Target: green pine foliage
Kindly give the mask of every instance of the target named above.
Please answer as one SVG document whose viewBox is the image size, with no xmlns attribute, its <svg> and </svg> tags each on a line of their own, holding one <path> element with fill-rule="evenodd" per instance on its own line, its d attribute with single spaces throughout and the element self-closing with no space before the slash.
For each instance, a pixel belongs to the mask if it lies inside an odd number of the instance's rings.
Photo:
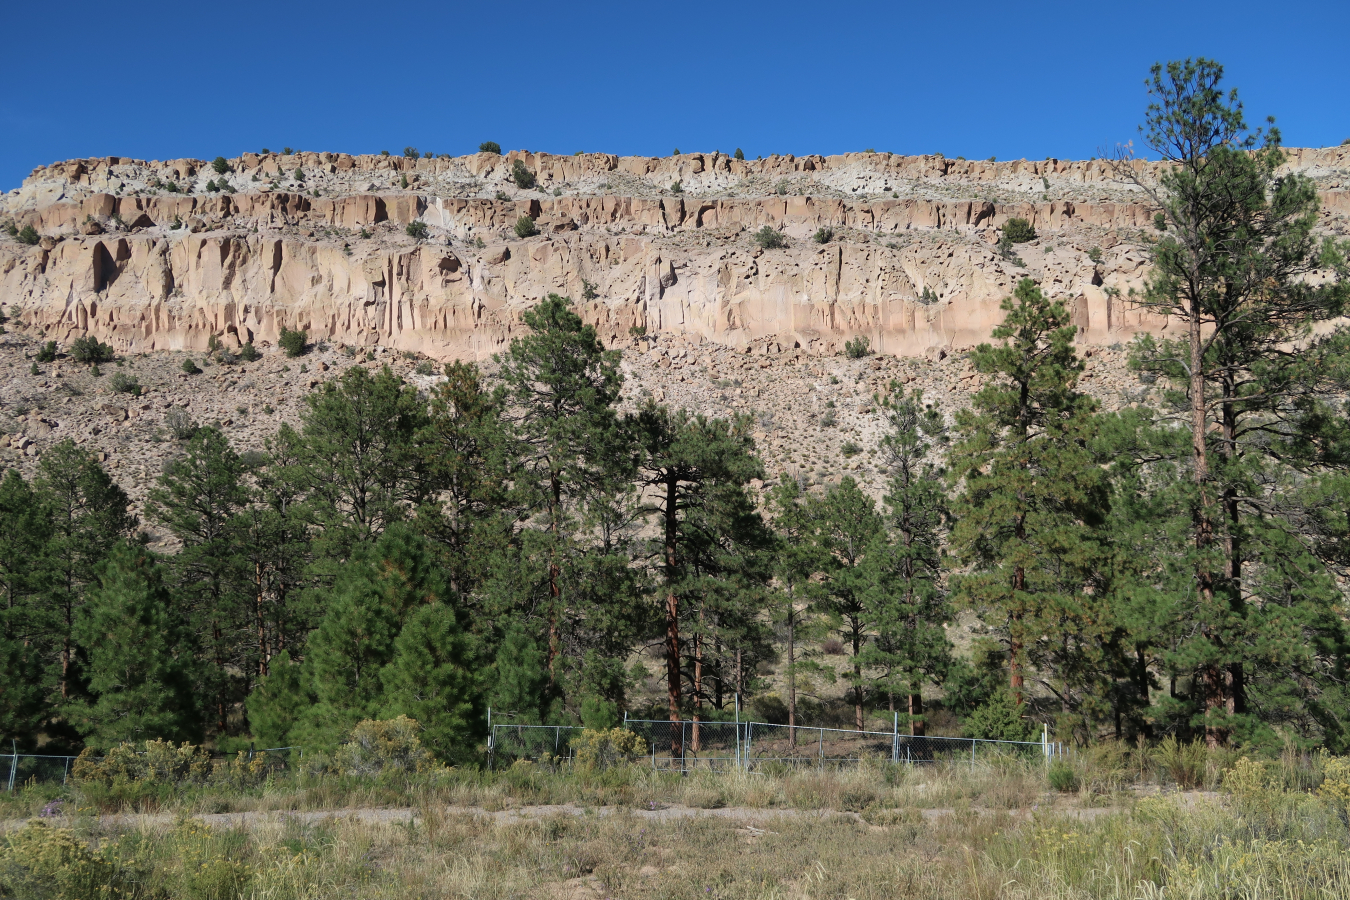
<svg viewBox="0 0 1350 900">
<path fill-rule="evenodd" d="M 981 345 L 970 355 L 974 368 L 991 379 L 956 417 L 957 436 L 951 451 L 949 480 L 957 493 L 951 542 L 960 564 L 970 571 L 952 580 L 959 603 L 975 611 L 1003 644 L 1008 657 L 1010 691 L 1019 704 L 1024 701 L 1024 672 L 1029 663 L 1058 662 L 1066 699 L 1075 705 L 1088 702 L 1096 667 L 1093 662 L 1108 615 L 1101 607 L 1097 572 L 1102 553 L 1100 534 L 1108 504 L 1105 478 L 1088 448 L 1096 433 L 1095 401 L 1076 389 L 1082 365 L 1073 348 L 1074 327 L 1062 302 L 1047 300 L 1034 282 L 1025 278 L 1002 307 L 1007 315 L 993 333 L 1000 346 Z"/>
<path fill-rule="evenodd" d="M 172 613 L 170 592 L 164 585 L 159 565 L 143 549 L 119 542 L 108 554 L 98 581 L 76 623 L 75 635 L 85 658 L 84 672 L 91 698 L 72 701 L 64 711 L 92 748 L 107 749 L 125 741 L 142 741 L 152 738 L 200 742 L 201 728 L 191 669 L 191 655 L 181 653 L 192 644 Z"/>
</svg>

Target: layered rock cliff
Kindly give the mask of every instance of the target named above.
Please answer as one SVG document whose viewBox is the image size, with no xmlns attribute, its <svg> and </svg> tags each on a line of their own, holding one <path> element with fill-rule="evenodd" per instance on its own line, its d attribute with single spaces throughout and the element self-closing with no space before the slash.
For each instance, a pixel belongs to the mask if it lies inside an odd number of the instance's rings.
<svg viewBox="0 0 1350 900">
<path fill-rule="evenodd" d="M 1140 330 L 1166 332 L 1169 322 L 1135 308 L 1128 299 L 1146 275 L 1145 239 L 1154 213 L 1143 195 L 1103 161 L 978 162 L 878 154 L 738 160 L 718 153 L 659 158 L 515 153 L 428 158 L 301 154 L 242 154 L 222 174 L 201 160 L 150 162 L 113 157 L 63 162 L 40 168 L 0 200 L 0 217 L 17 230 L 30 225 L 42 238 L 34 247 L 0 236 L 0 301 L 30 333 L 61 341 L 86 332 L 125 350 L 202 349 L 214 336 L 227 344 L 273 342 L 283 326 L 342 344 L 413 351 L 439 359 L 485 357 L 509 340 L 524 309 L 552 291 L 570 296 L 609 341 L 623 343 L 635 332 L 681 335 L 734 348 L 799 348 L 810 354 L 832 354 L 857 335 L 882 352 L 906 355 L 962 348 L 984 339 L 1001 317 L 999 304 L 1020 277 L 1035 277 L 1048 293 L 1070 301 L 1086 344 L 1113 344 Z M 1288 167 L 1315 179 L 1323 196 L 1323 227 L 1343 234 L 1350 219 L 1350 147 L 1291 151 Z M 1008 252 L 996 248 L 999 227 L 1012 216 L 1030 220 L 1039 237 Z M 787 248 L 762 250 L 750 236 L 765 225 L 788 235 Z M 538 181 L 533 189 L 518 188 L 510 176 L 518 162 Z M 519 239 L 513 228 L 523 215 L 534 219 L 539 235 Z M 1157 178 L 1157 166 L 1136 163 L 1140 178 Z"/>
</svg>

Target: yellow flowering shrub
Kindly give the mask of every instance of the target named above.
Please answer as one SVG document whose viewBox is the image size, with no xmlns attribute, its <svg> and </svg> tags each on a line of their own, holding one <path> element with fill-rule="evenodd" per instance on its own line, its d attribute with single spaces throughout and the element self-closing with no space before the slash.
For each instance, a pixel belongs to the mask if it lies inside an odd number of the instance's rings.
<svg viewBox="0 0 1350 900">
<path fill-rule="evenodd" d="M 1318 792 L 1322 797 L 1332 800 L 1346 806 L 1350 806 L 1350 757 L 1328 757 L 1323 764 L 1324 779 Z"/>
<path fill-rule="evenodd" d="M 91 900 L 117 893 L 116 868 L 101 856 L 90 851 L 85 844 L 76 839 L 72 830 L 55 828 L 43 822 L 36 821 L 9 835 L 0 852 L 0 897 L 51 897 L 55 900 Z"/>
<path fill-rule="evenodd" d="M 623 762 L 630 762 L 636 757 L 646 753 L 647 745 L 639 735 L 622 728 L 615 728 L 606 730 L 585 729 L 580 738 L 573 745 L 576 751 L 576 762 L 579 767 L 590 770 L 602 770 Z"/>
<path fill-rule="evenodd" d="M 418 772 L 433 769 L 438 765 L 431 753 L 422 745 L 418 734 L 420 727 L 418 721 L 406 716 L 400 716 L 389 720 L 365 720 L 355 726 L 347 743 L 338 749 L 335 758 L 337 769 L 344 775 L 370 776 L 388 772 Z"/>
</svg>

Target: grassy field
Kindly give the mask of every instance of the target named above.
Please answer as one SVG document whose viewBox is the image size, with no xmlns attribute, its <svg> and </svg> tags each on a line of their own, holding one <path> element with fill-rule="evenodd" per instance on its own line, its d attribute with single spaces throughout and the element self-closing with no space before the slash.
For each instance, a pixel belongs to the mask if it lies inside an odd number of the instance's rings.
<svg viewBox="0 0 1350 900">
<path fill-rule="evenodd" d="M 1258 762 L 1190 751 L 1191 770 L 1164 753 L 1138 754 L 1107 744 L 1048 771 L 1043 762 L 1007 758 L 918 768 L 875 762 L 839 771 L 690 773 L 687 777 L 634 764 L 597 771 L 523 763 L 501 773 L 458 770 L 361 778 L 314 774 L 269 777 L 258 784 L 86 784 L 67 788 L 30 786 L 0 801 L 5 834 L 0 852 L 0 894 L 17 898 L 417 898 L 897 898 L 1350 898 L 1350 844 L 1345 803 L 1350 797 L 1350 765 L 1316 756 Z M 206 824 L 198 815 L 254 812 L 243 822 Z M 1180 791 L 1177 777 L 1217 790 Z"/>
</svg>

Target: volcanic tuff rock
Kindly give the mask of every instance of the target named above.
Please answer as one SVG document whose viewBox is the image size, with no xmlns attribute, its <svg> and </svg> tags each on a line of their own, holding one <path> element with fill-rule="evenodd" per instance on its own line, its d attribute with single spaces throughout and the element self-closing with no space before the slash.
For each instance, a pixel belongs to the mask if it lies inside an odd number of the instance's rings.
<svg viewBox="0 0 1350 900">
<path fill-rule="evenodd" d="M 383 347 L 434 356 L 485 359 L 517 331 L 522 310 L 552 291 L 568 295 L 609 342 L 643 331 L 738 349 L 771 344 L 828 355 L 859 334 L 884 353 L 910 355 L 958 350 L 984 339 L 1001 317 L 999 302 L 1027 275 L 1072 304 L 1086 344 L 1110 345 L 1140 330 L 1165 332 L 1169 323 L 1132 307 L 1128 298 L 1146 275 L 1145 243 L 1153 214 L 1141 194 L 1102 161 L 981 162 L 872 153 L 737 160 L 718 153 L 658 158 L 515 153 L 420 159 L 323 153 L 241 154 L 223 176 L 202 160 L 143 161 L 114 157 L 68 161 L 36 169 L 21 187 L 0 197 L 0 218 L 43 235 L 37 247 L 0 237 L 0 300 L 30 335 L 63 341 L 88 332 L 124 351 L 204 349 L 213 336 L 227 345 L 273 343 L 284 326 L 357 347 Z M 1290 151 L 1289 167 L 1314 177 L 1322 191 L 1325 227 L 1343 233 L 1350 218 L 1350 147 Z M 1013 216 L 1033 223 L 1039 240 L 999 252 L 998 227 Z M 751 234 L 766 225 L 789 235 L 786 249 L 761 250 Z M 521 191 L 509 178 L 517 159 L 536 173 L 538 188 Z M 521 216 L 533 217 L 540 235 L 520 240 L 512 228 Z M 428 226 L 422 239 L 405 233 L 414 220 Z M 1156 165 L 1135 163 L 1143 178 L 1157 177 Z"/>
</svg>

